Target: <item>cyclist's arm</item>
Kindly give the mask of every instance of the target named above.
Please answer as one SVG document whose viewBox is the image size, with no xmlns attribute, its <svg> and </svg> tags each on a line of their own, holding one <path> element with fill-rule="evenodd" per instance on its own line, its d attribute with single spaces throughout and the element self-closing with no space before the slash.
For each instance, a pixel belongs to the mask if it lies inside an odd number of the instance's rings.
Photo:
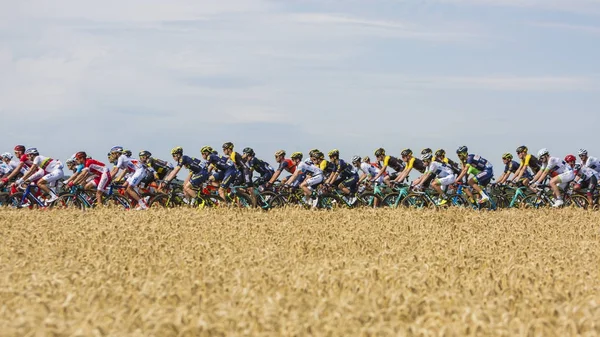
<svg viewBox="0 0 600 337">
<path fill-rule="evenodd" d="M 3 178 L 2 179 L 3 182 L 6 182 L 12 179 L 20 172 L 24 165 L 24 163 L 23 162 L 19 162 L 18 166 L 7 176 Z"/>
<path fill-rule="evenodd" d="M 167 182 L 171 182 L 176 177 L 178 173 L 181 169 L 183 167 L 179 166 L 176 166 L 169 174 L 164 180 Z"/>
<path fill-rule="evenodd" d="M 290 178 L 286 181 L 286 185 L 290 185 L 296 180 L 299 175 L 301 170 L 297 167 L 295 171 Z"/>
<path fill-rule="evenodd" d="M 374 181 L 381 177 L 381 176 L 385 174 L 386 171 L 388 166 L 386 165 L 384 165 L 381 169 L 379 173 L 373 178 L 370 180 Z"/>
<path fill-rule="evenodd" d="M 29 169 L 21 179 L 24 181 L 25 181 L 39 169 L 39 166 L 36 164 L 32 164 L 32 165 Z"/>
<path fill-rule="evenodd" d="M 407 178 L 413 167 L 413 160 L 409 160 L 409 161 L 404 169 L 398 176 L 394 181 L 398 182 L 402 182 L 403 180 Z"/>
<path fill-rule="evenodd" d="M 461 173 L 459 175 L 456 179 L 457 182 L 461 181 L 461 179 L 467 175 L 470 167 L 471 167 L 470 164 L 465 164 L 462 169 Z"/>
</svg>

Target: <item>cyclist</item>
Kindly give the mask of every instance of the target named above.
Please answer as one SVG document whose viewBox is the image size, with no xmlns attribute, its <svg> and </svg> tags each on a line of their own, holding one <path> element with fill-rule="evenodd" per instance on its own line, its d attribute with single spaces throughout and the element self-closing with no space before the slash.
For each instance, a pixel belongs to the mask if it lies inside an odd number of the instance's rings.
<svg viewBox="0 0 600 337">
<path fill-rule="evenodd" d="M 43 156 L 41 156 L 36 148 L 28 148 L 25 152 L 32 164 L 26 174 L 18 180 L 35 182 L 38 187 L 44 192 L 46 201 L 49 204 L 58 198 L 58 195 L 50 189 L 49 185 L 55 186 L 55 182 L 64 177 L 63 164 L 58 160 Z"/>
<path fill-rule="evenodd" d="M 140 195 L 137 187 L 146 176 L 146 165 L 135 159 L 128 157 L 122 146 L 114 146 L 109 152 L 111 155 L 111 162 L 115 161 L 117 162 L 111 172 L 111 177 L 115 177 L 120 169 L 122 172 L 114 181 L 121 181 L 125 176 L 125 174 L 129 174 L 124 184 L 127 194 L 139 204 L 136 210 L 145 210 L 148 208 L 144 199 Z"/>
<path fill-rule="evenodd" d="M 375 181 L 385 174 L 388 167 L 392 168 L 395 172 L 388 176 L 384 177 L 384 181 L 389 185 L 391 185 L 390 180 L 395 180 L 400 172 L 404 171 L 404 164 L 400 160 L 395 157 L 386 154 L 385 149 L 379 148 L 374 153 L 376 157 L 379 162 L 383 162 L 381 165 L 381 169 L 379 174 L 375 177 L 370 180 Z"/>
<path fill-rule="evenodd" d="M 421 181 L 427 181 L 431 178 L 433 178 L 431 185 L 436 192 L 440 195 L 441 199 L 438 203 L 438 205 L 442 205 L 446 203 L 448 198 L 443 188 L 454 183 L 456 178 L 456 176 L 451 168 L 446 164 L 442 162 L 443 159 L 438 157 L 436 160 L 432 160 L 433 157 L 431 151 L 421 155 L 422 162 L 427 165 L 427 169 Z M 420 190 L 420 184 L 415 187 Z"/>
<path fill-rule="evenodd" d="M 600 173 L 600 160 L 597 158 L 588 156 L 588 154 L 587 150 L 583 149 L 579 149 L 578 154 L 578 155 L 582 162 L 582 166 L 588 167 L 589 168 L 599 173 Z"/>
<path fill-rule="evenodd" d="M 505 153 L 502 157 L 503 163 L 505 164 L 505 168 L 503 173 L 499 179 L 498 178 L 497 184 L 503 184 L 509 180 L 511 174 L 516 174 L 519 169 L 520 165 L 519 163 L 513 160 L 513 155 L 510 153 Z M 528 179 L 532 177 L 526 171 L 524 178 Z"/>
<path fill-rule="evenodd" d="M 286 159 L 285 157 L 286 153 L 285 150 L 278 150 L 274 155 L 275 159 L 279 166 L 267 184 L 267 188 L 268 187 L 272 186 L 279 177 L 284 169 L 292 175 L 296 169 L 296 165 L 292 159 Z M 286 180 L 287 180 L 291 177 L 289 176 L 282 179 L 280 184 L 285 184 Z M 297 153 L 299 152 L 294 152 Z"/>
<path fill-rule="evenodd" d="M 295 188 L 300 186 L 300 185 L 306 178 L 306 173 L 300 172 L 296 173 L 298 170 L 298 165 L 302 162 L 303 156 L 304 155 L 300 152 L 294 152 L 290 157 L 291 161 L 292 160 L 295 167 L 296 168 L 293 174 L 287 178 L 286 183 L 282 182 L 282 186 L 287 186 Z M 292 177 L 294 177 L 294 180 L 292 180 Z"/>
<path fill-rule="evenodd" d="M 352 164 L 358 169 L 360 169 L 363 173 L 359 178 L 359 183 L 367 179 L 371 179 L 375 177 L 380 171 L 374 164 L 370 163 L 370 159 L 366 156 L 361 162 L 361 158 L 358 156 L 353 156 L 352 160 Z M 376 183 L 383 183 L 383 177 L 379 177 Z"/>
<path fill-rule="evenodd" d="M 523 185 L 528 186 L 531 179 L 534 176 L 540 171 L 541 166 L 540 162 L 538 158 L 528 153 L 528 148 L 523 145 L 517 148 L 516 151 L 518 158 L 521 159 L 519 169 L 515 173 L 511 181 L 514 183 L 521 181 Z"/>
<path fill-rule="evenodd" d="M 13 156 L 11 153 L 6 152 L 1 155 L 2 160 L 0 162 L 0 178 L 6 176 L 8 176 L 13 170 L 17 168 L 18 165 L 19 164 L 13 161 L 12 162 Z"/>
<path fill-rule="evenodd" d="M 337 185 L 343 193 L 347 196 L 349 204 L 354 204 L 357 199 L 355 195 L 358 189 L 358 183 L 359 177 L 357 171 L 353 165 L 339 158 L 339 150 L 333 149 L 328 154 L 331 163 L 335 164 L 335 170 L 327 180 L 326 184 L 334 186 Z"/>
<path fill-rule="evenodd" d="M 423 161 L 414 157 L 412 150 L 408 149 L 404 149 L 401 153 L 401 157 L 405 165 L 404 169 L 393 182 L 399 183 L 407 179 L 410 173 L 413 168 L 420 172 L 422 174 L 424 174 L 427 168 Z M 422 179 L 418 179 L 415 182 L 416 185 Z M 431 154 L 430 150 L 428 153 Z"/>
<path fill-rule="evenodd" d="M 254 150 L 248 147 L 243 150 L 242 158 L 250 171 L 249 174 L 249 179 L 248 186 L 253 186 L 252 175 L 254 171 L 258 173 L 260 177 L 256 181 L 257 185 L 262 185 L 270 181 L 273 176 L 275 172 L 273 168 L 266 162 L 256 158 Z"/>
<path fill-rule="evenodd" d="M 68 185 L 70 187 L 78 183 L 83 183 L 89 175 L 95 176 L 93 180 L 86 184 L 85 188 L 96 187 L 96 198 L 98 206 L 102 205 L 102 195 L 107 189 L 112 180 L 108 167 L 103 163 L 88 157 L 84 151 L 80 151 L 75 154 L 75 158 L 78 163 L 83 166 L 82 172 L 78 178 L 73 181 L 70 181 Z"/>
<path fill-rule="evenodd" d="M 145 177 L 142 181 L 146 187 L 153 182 L 160 180 L 164 180 L 174 168 L 172 164 L 166 161 L 152 157 L 152 152 L 145 150 L 139 151 L 139 159 L 142 164 L 146 166 L 147 170 Z"/>
<path fill-rule="evenodd" d="M 176 147 L 171 150 L 172 156 L 176 163 L 175 167 L 164 179 L 163 185 L 161 183 L 161 188 L 170 183 L 174 179 L 175 179 L 180 170 L 184 167 L 189 170 L 189 174 L 185 179 L 183 185 L 183 193 L 192 200 L 196 197 L 197 194 L 194 188 L 200 188 L 204 182 L 208 181 L 209 175 L 207 164 L 199 159 L 185 155 L 183 155 L 183 147 Z"/>
<path fill-rule="evenodd" d="M 14 153 L 16 157 L 19 161 L 17 165 L 10 174 L 4 177 L 0 180 L 0 186 L 1 186 L 12 180 L 16 179 L 18 175 L 25 174 L 29 169 L 32 163 L 25 154 L 25 146 L 21 145 L 17 145 L 14 149 Z"/>
<path fill-rule="evenodd" d="M 588 167 L 577 164 L 574 167 L 574 171 L 575 177 L 573 191 L 579 191 L 582 189 L 587 189 L 586 195 L 589 205 L 592 206 L 593 204 L 593 197 L 594 193 L 597 193 L 598 180 L 600 179 L 600 173 Z"/>
<path fill-rule="evenodd" d="M 446 153 L 444 149 L 440 149 L 436 150 L 435 154 L 432 159 L 433 161 L 437 161 L 445 164 L 451 168 L 455 175 L 459 175 L 460 174 L 462 169 L 461 169 L 459 164 L 450 159 L 446 157 Z"/>
<path fill-rule="evenodd" d="M 218 171 L 215 177 L 216 180 L 220 181 L 219 189 L 218 192 L 220 197 L 226 200 L 225 192 L 229 187 L 238 172 L 233 161 L 226 157 L 220 157 L 216 154 L 212 152 L 214 152 L 213 148 L 209 146 L 205 146 L 201 148 L 201 156 L 208 162 L 206 163 L 210 166 L 209 173 L 212 169 L 216 169 Z"/>
<path fill-rule="evenodd" d="M 535 175 L 530 184 L 534 188 L 545 180 L 549 174 L 551 177 L 549 184 L 556 199 L 552 207 L 561 207 L 564 203 L 560 190 L 566 188 L 569 182 L 573 181 L 575 176 L 570 163 L 575 163 L 576 159 L 573 155 L 566 155 L 565 160 L 555 157 L 551 157 L 547 149 L 543 147 L 538 153 L 538 157 L 542 165 L 540 171 Z"/>
<path fill-rule="evenodd" d="M 493 167 L 491 163 L 481 156 L 474 154 L 469 154 L 467 146 L 460 146 L 456 152 L 460 160 L 464 162 L 465 164 L 460 174 L 456 179 L 456 181 L 460 181 L 465 176 L 469 174 L 473 174 L 473 177 L 467 181 L 468 185 L 481 195 L 480 203 L 482 203 L 489 200 L 489 197 L 482 188 L 486 186 L 493 178 Z"/>
<path fill-rule="evenodd" d="M 222 145 L 223 152 L 234 164 L 238 172 L 234 185 L 241 185 L 246 184 L 251 187 L 252 181 L 252 174 L 249 167 L 244 160 L 242 155 L 234 151 L 234 144 L 231 142 L 227 142 Z"/>
<path fill-rule="evenodd" d="M 72 173 L 72 175 L 66 180 L 64 182 L 65 185 L 69 185 L 69 182 L 73 182 L 77 180 L 77 179 L 80 175 L 84 167 L 84 165 L 80 164 L 78 164 L 74 154 L 73 156 L 67 159 L 65 163 L 67 167 Z"/>
<path fill-rule="evenodd" d="M 305 196 L 305 202 L 315 208 L 319 200 L 315 198 L 311 200 L 312 192 L 312 188 L 323 182 L 324 178 L 323 173 L 319 166 L 314 163 L 312 159 L 316 160 L 320 157 L 325 157 L 318 149 L 317 152 L 311 151 L 312 158 L 308 158 L 302 163 L 302 156 L 294 158 L 293 159 L 296 164 L 296 171 L 290 178 L 286 184 L 286 186 L 291 186 L 300 176 L 304 174 L 305 178 L 300 184 Z"/>
</svg>

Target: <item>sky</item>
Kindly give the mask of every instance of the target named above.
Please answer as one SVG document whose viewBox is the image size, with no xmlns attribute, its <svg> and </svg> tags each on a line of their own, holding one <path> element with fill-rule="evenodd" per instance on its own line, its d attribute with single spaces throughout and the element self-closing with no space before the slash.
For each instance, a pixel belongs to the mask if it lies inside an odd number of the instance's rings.
<svg viewBox="0 0 600 337">
<path fill-rule="evenodd" d="M 315 147 L 325 152 L 338 147 L 342 158 L 369 155 L 379 146 L 398 157 L 402 149 L 445 148 L 450 154 L 461 144 L 500 167 L 502 154 L 524 144 L 534 152 L 545 146 L 553 156 L 563 156 L 585 146 L 591 155 L 600 156 L 598 132 L 600 120 L 600 0 L 304 0 L 270 1 L 264 0 L 190 1 L 124 0 L 87 1 L 79 0 L 5 0 L 0 3 L 0 114 L 4 128 L 0 152 L 11 151 L 16 143 L 38 148 L 42 155 L 64 159 L 80 149 L 102 159 L 111 147 L 119 144 L 136 152 L 149 149 L 158 158 L 170 159 L 170 149 L 181 145 L 190 156 L 200 156 L 199 150 L 204 144 L 219 149 L 225 141 L 233 141 L 239 153 L 246 146 L 254 148 L 258 157 L 273 162 L 273 153 L 279 149 L 305 152 Z"/>
</svg>

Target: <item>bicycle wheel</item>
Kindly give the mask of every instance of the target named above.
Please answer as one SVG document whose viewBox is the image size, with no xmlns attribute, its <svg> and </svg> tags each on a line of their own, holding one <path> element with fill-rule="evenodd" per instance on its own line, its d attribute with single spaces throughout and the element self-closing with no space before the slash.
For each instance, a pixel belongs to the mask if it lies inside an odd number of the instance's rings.
<svg viewBox="0 0 600 337">
<path fill-rule="evenodd" d="M 280 208 L 285 207 L 288 203 L 287 194 L 283 193 L 281 193 L 272 198 L 269 202 L 269 208 Z"/>
<path fill-rule="evenodd" d="M 320 196 L 319 195 L 318 200 L 317 207 L 321 209 L 333 210 L 334 209 L 341 208 L 341 207 L 346 204 L 337 196 L 332 194 L 324 194 Z"/>
<path fill-rule="evenodd" d="M 358 196 L 358 199 L 364 207 L 377 208 L 382 206 L 382 201 L 381 197 L 374 193 L 370 192 L 364 192 Z"/>
<path fill-rule="evenodd" d="M 257 206 L 261 208 L 266 210 L 271 208 L 271 200 L 272 200 L 278 196 L 278 194 L 274 192 L 270 191 L 264 191 L 260 193 L 256 196 Z"/>
<path fill-rule="evenodd" d="M 130 209 L 131 205 L 129 203 L 128 199 L 120 195 L 116 194 L 112 194 L 112 195 L 105 196 L 103 200 L 103 205 L 106 207 L 111 208 L 115 208 L 127 210 Z"/>
<path fill-rule="evenodd" d="M 577 194 L 575 194 L 570 196 L 569 200 L 565 199 L 565 205 L 574 208 L 588 209 L 589 205 L 589 203 L 586 196 Z M 568 203 L 566 202 L 569 201 Z"/>
<path fill-rule="evenodd" d="M 415 193 L 410 193 L 402 200 L 401 204 L 406 207 L 413 208 L 423 208 L 428 207 L 429 202 L 427 200 L 423 195 Z"/>
<path fill-rule="evenodd" d="M 219 196 L 215 195 L 202 195 L 201 197 L 197 198 L 195 203 L 194 206 L 198 208 L 213 208 L 218 207 L 225 204 L 224 200 Z"/>
<path fill-rule="evenodd" d="M 8 202 L 8 206 L 14 208 L 23 208 L 30 209 L 37 208 L 40 206 L 28 196 L 27 198 L 23 199 L 25 193 L 21 192 L 16 192 L 9 196 Z"/>
<path fill-rule="evenodd" d="M 179 197 L 175 195 L 172 196 L 167 194 L 158 194 L 150 199 L 148 203 L 148 206 L 152 208 L 172 208 L 181 206 L 181 201 Z"/>
<path fill-rule="evenodd" d="M 391 192 L 384 197 L 381 202 L 383 207 L 397 208 L 398 206 L 402 204 L 401 201 L 400 197 L 398 192 Z"/>
<path fill-rule="evenodd" d="M 0 207 L 10 206 L 10 197 L 9 193 L 4 192 L 0 192 Z"/>
<path fill-rule="evenodd" d="M 56 209 L 66 209 L 66 208 L 83 210 L 85 206 L 78 198 L 76 195 L 67 193 L 61 195 L 54 201 L 49 205 L 49 208 Z"/>
<path fill-rule="evenodd" d="M 522 205 L 523 208 L 534 209 L 543 208 L 548 206 L 544 199 L 540 197 L 537 195 L 529 195 L 523 199 Z"/>
<path fill-rule="evenodd" d="M 236 208 L 253 208 L 255 207 L 255 203 L 251 197 L 247 194 L 243 192 L 239 191 L 236 191 L 235 194 L 232 199 L 230 205 Z"/>
<path fill-rule="evenodd" d="M 469 203 L 467 199 L 462 195 L 455 194 L 450 196 L 449 195 L 448 201 L 449 199 L 449 204 L 456 207 L 468 207 L 469 205 Z"/>
</svg>

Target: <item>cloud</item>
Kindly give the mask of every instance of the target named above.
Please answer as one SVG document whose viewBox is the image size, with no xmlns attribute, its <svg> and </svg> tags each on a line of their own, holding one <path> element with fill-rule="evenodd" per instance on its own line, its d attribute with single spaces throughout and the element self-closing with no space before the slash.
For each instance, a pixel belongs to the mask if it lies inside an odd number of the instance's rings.
<svg viewBox="0 0 600 337">
<path fill-rule="evenodd" d="M 581 14 L 596 15 L 600 14 L 600 1 L 596 0 L 437 0 L 438 2 L 462 5 L 483 6 L 513 7 L 522 8 L 527 8 L 551 11 L 568 12 Z"/>
<path fill-rule="evenodd" d="M 582 25 L 573 24 L 558 22 L 532 22 L 528 24 L 532 25 L 531 26 L 556 29 L 572 31 L 594 34 L 600 34 L 600 26 Z"/>
</svg>

